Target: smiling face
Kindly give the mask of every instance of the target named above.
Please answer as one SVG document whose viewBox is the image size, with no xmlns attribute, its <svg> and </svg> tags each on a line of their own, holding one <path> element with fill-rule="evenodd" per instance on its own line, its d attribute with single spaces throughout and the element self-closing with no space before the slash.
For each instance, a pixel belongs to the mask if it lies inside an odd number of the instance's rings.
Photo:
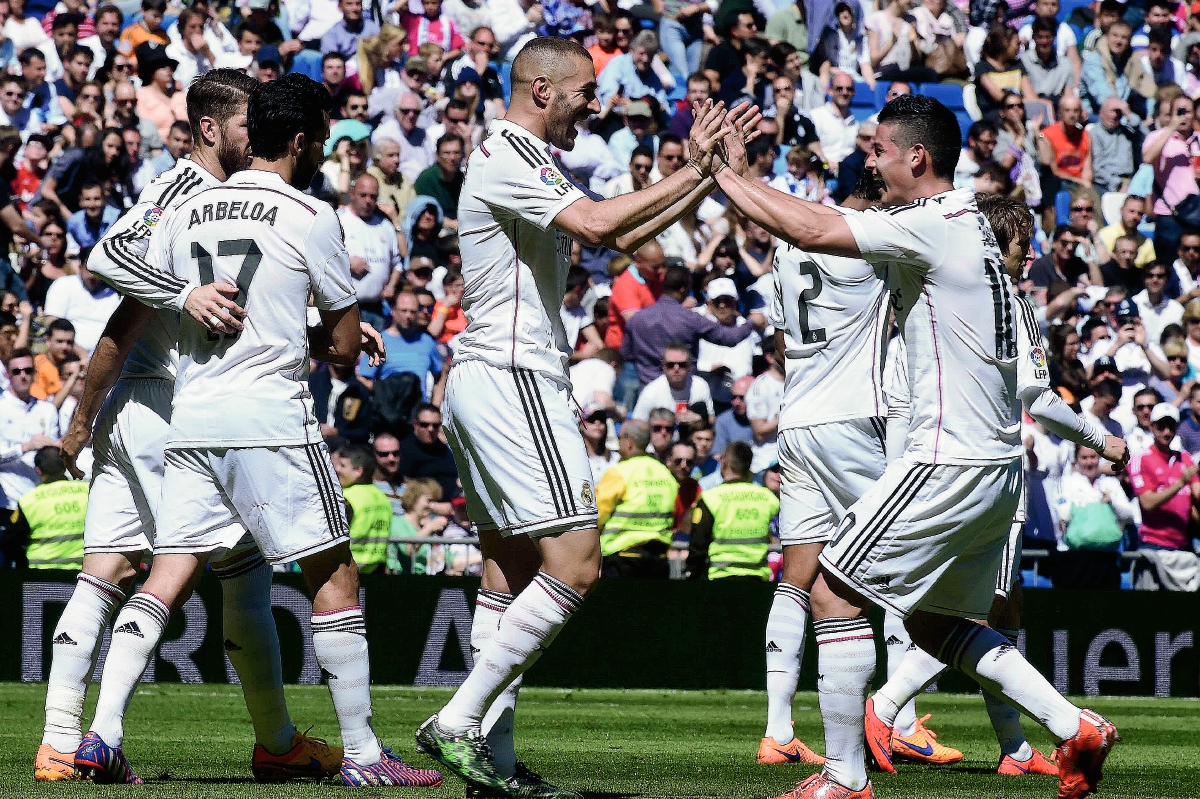
<svg viewBox="0 0 1200 799">
<path fill-rule="evenodd" d="M 884 205 L 894 205 L 911 201 L 914 187 L 913 166 L 919 158 L 929 158 L 920 144 L 902 151 L 894 140 L 895 124 L 883 123 L 877 126 L 876 131 L 866 163 L 866 169 L 876 169 L 882 184 L 882 201 Z"/>
<path fill-rule="evenodd" d="M 573 71 L 563 75 L 556 85 L 547 78 L 541 77 L 534 80 L 535 93 L 538 81 L 545 81 L 549 92 L 545 116 L 545 122 L 547 139 L 551 145 L 565 151 L 573 149 L 578 132 L 577 125 L 581 124 L 600 111 L 600 104 L 596 96 L 597 84 L 594 67 L 590 59 L 573 57 Z"/>
</svg>

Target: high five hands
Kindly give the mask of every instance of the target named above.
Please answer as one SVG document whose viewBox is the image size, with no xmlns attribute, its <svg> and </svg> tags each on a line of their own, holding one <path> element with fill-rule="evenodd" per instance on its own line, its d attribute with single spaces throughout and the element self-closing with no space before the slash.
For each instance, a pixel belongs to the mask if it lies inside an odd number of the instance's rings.
<svg viewBox="0 0 1200 799">
<path fill-rule="evenodd" d="M 727 111 L 723 102 L 714 103 L 710 99 L 692 106 L 694 122 L 689 137 L 689 165 L 705 178 L 728 165 L 741 175 L 749 171 L 745 145 L 761 134 L 756 128 L 763 115 L 755 104 L 747 102 Z"/>
</svg>

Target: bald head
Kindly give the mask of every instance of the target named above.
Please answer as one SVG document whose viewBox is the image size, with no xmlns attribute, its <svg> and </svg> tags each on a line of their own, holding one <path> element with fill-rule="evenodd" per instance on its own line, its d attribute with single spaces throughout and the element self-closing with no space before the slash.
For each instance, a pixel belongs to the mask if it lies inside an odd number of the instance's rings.
<svg viewBox="0 0 1200 799">
<path fill-rule="evenodd" d="M 511 82 L 514 89 L 513 94 L 517 96 L 517 87 L 528 89 L 538 77 L 545 77 L 557 85 L 576 75 L 578 71 L 592 65 L 590 53 L 574 40 L 551 37 L 539 37 L 532 40 L 522 48 L 513 61 L 511 76 Z"/>
<path fill-rule="evenodd" d="M 633 420 L 623 422 L 619 435 L 621 442 L 622 454 L 627 456 L 626 451 L 630 454 L 639 454 L 645 452 L 650 442 L 650 427 L 646 422 Z"/>
<path fill-rule="evenodd" d="M 736 399 L 739 394 L 743 400 L 746 394 L 754 381 L 754 377 L 750 376 L 745 376 L 734 381 L 732 387 L 732 391 Z"/>
</svg>

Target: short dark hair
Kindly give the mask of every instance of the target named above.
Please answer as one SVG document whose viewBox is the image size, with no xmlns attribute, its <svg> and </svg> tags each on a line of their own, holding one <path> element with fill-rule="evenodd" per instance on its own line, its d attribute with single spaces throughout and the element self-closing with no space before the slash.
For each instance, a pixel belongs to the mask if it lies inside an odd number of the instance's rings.
<svg viewBox="0 0 1200 799">
<path fill-rule="evenodd" d="M 142 0 L 141 5 L 142 11 L 151 10 L 161 13 L 165 13 L 167 6 L 166 0 Z"/>
<path fill-rule="evenodd" d="M 1105 12 L 1117 14 L 1119 18 L 1124 13 L 1125 4 L 1119 0 L 1102 0 L 1099 10 L 1100 14 Z"/>
<path fill-rule="evenodd" d="M 981 135 L 989 132 L 996 136 L 998 132 L 997 126 L 992 122 L 988 120 L 979 120 L 972 124 L 967 133 L 968 139 L 974 139 L 978 140 Z"/>
<path fill-rule="evenodd" d="M 1173 4 L 1170 0 L 1148 0 L 1145 7 L 1147 11 L 1156 7 L 1170 11 Z"/>
<path fill-rule="evenodd" d="M 95 61 L 95 53 L 90 48 L 76 45 L 70 52 L 67 58 L 68 62 L 81 55 L 86 57 L 89 62 Z"/>
<path fill-rule="evenodd" d="M 187 91 L 186 100 L 188 121 L 193 138 L 199 135 L 201 118 L 207 116 L 222 126 L 242 109 L 250 94 L 259 84 L 255 79 L 239 70 L 218 67 L 196 78 Z"/>
<path fill-rule="evenodd" d="M 176 120 L 171 126 L 170 130 L 176 130 L 191 138 L 192 134 L 192 125 L 186 120 Z"/>
<path fill-rule="evenodd" d="M 753 458 L 752 450 L 749 444 L 741 440 L 731 442 L 726 446 L 721 456 L 731 470 L 741 476 L 750 475 L 750 468 Z"/>
<path fill-rule="evenodd" d="M 769 59 L 778 67 L 782 67 L 791 54 L 799 51 L 796 47 L 788 42 L 781 41 L 772 46 L 768 53 Z M 697 73 L 704 77 L 702 73 Z"/>
<path fill-rule="evenodd" d="M 1153 29 L 1148 32 L 1148 46 L 1152 44 L 1157 45 L 1169 54 L 1171 50 L 1172 32 L 1169 30 Z"/>
<path fill-rule="evenodd" d="M 591 278 L 588 270 L 580 266 L 573 266 L 569 268 L 565 284 L 565 290 L 569 292 L 578 289 L 587 287 Z"/>
<path fill-rule="evenodd" d="M 683 142 L 682 138 L 675 134 L 667 133 L 659 137 L 659 151 L 661 152 L 662 147 L 668 144 L 677 144 L 683 147 Z"/>
<path fill-rule="evenodd" d="M 1119 399 L 1122 393 L 1122 386 L 1121 382 L 1113 378 L 1106 378 L 1092 388 L 1094 396 L 1105 396 L 1111 399 Z"/>
<path fill-rule="evenodd" d="M 269 161 L 281 159 L 287 152 L 289 145 L 296 135 L 303 133 L 312 141 L 321 137 L 327 127 L 330 96 L 321 84 L 300 73 L 289 73 L 274 81 L 257 84 L 250 95 L 248 110 L 248 131 L 251 148 L 255 156 Z"/>
<path fill-rule="evenodd" d="M 1059 224 L 1054 230 L 1052 236 L 1052 241 L 1058 241 L 1068 233 L 1074 233 L 1073 228 L 1067 224 Z"/>
<path fill-rule="evenodd" d="M 421 413 L 428 412 L 433 412 L 441 416 L 442 412 L 438 406 L 425 401 L 419 403 L 413 411 L 412 420 L 416 421 Z"/>
<path fill-rule="evenodd" d="M 81 25 L 85 18 L 83 14 L 71 12 L 64 12 L 56 15 L 52 22 L 52 30 L 56 31 L 73 24 L 77 26 Z"/>
<path fill-rule="evenodd" d="M 359 479 L 369 483 L 373 476 L 376 465 L 374 453 L 372 448 L 364 444 L 346 442 L 338 447 L 336 454 L 349 460 L 353 468 L 362 469 L 363 473 Z"/>
<path fill-rule="evenodd" d="M 123 27 L 124 23 L 124 15 L 120 8 L 113 4 L 109 3 L 105 3 L 98 7 L 94 15 L 94 20 L 99 21 L 100 17 L 109 14 L 115 14 L 118 18 L 118 25 Z"/>
<path fill-rule="evenodd" d="M 46 60 L 45 56 L 41 51 L 34 47 L 31 47 L 21 52 L 18 58 L 19 63 L 23 66 L 28 66 L 33 60 L 37 59 Z"/>
<path fill-rule="evenodd" d="M 76 328 L 69 320 L 62 318 L 57 318 L 47 326 L 47 337 L 55 331 L 63 331 L 72 333 L 76 333 Z M 90 183 L 89 186 L 95 186 L 100 184 Z"/>
<path fill-rule="evenodd" d="M 22 358 L 28 358 L 32 360 L 34 356 L 33 352 L 27 347 L 13 349 L 5 363 L 6 367 L 15 360 Z"/>
<path fill-rule="evenodd" d="M 324 54 L 321 61 L 322 68 L 327 62 L 333 60 L 341 60 L 344 64 L 347 58 L 338 51 L 331 51 Z"/>
<path fill-rule="evenodd" d="M 754 56 L 754 57 L 766 55 L 770 49 L 769 43 L 764 39 L 757 37 L 752 37 L 743 42 L 742 48 L 742 55 L 743 59 L 748 56 Z"/>
<path fill-rule="evenodd" d="M 1088 318 L 1083 324 L 1080 330 L 1081 338 L 1086 340 L 1090 338 L 1091 331 L 1099 327 L 1107 328 L 1107 322 L 1099 316 L 1093 315 Z"/>
<path fill-rule="evenodd" d="M 1137 398 L 1144 395 L 1151 395 L 1154 397 L 1155 405 L 1164 401 L 1162 396 L 1156 389 L 1149 387 L 1145 387 L 1135 392 L 1133 399 L 1136 405 Z"/>
<path fill-rule="evenodd" d="M 470 112 L 470 108 L 467 103 L 456 98 L 451 98 L 447 103 L 443 111 L 443 117 L 445 112 L 452 109 L 458 111 L 465 111 Z"/>
<path fill-rule="evenodd" d="M 691 272 L 684 266 L 673 265 L 666 268 L 662 283 L 662 290 L 664 294 L 673 294 L 679 291 L 690 288 L 692 280 Z"/>
<path fill-rule="evenodd" d="M 100 189 L 102 198 L 104 194 L 104 185 L 90 178 L 79 187 L 79 196 L 81 196 L 83 192 L 92 189 Z M 67 321 L 65 320 L 56 320 L 59 321 Z"/>
<path fill-rule="evenodd" d="M 346 91 L 342 95 L 342 106 L 345 107 L 351 99 L 358 98 L 366 99 L 366 94 L 356 89 L 351 89 Z"/>
<path fill-rule="evenodd" d="M 1058 26 L 1058 21 L 1051 17 L 1036 17 L 1031 26 L 1031 32 L 1035 35 L 1040 32 L 1048 32 L 1053 34 L 1057 34 Z"/>
<path fill-rule="evenodd" d="M 436 145 L 436 151 L 440 151 L 441 147 L 446 144 L 456 143 L 461 147 L 465 147 L 463 140 L 460 136 L 450 133 L 446 133 L 437 140 Z"/>
<path fill-rule="evenodd" d="M 642 156 L 648 158 L 653 161 L 655 157 L 653 149 L 648 145 L 639 145 L 632 150 L 630 157 L 630 162 L 632 162 L 635 157 Z"/>
<path fill-rule="evenodd" d="M 919 144 L 928 152 L 935 177 L 943 180 L 952 181 L 960 153 L 962 137 L 958 120 L 952 111 L 938 100 L 922 95 L 903 95 L 888 102 L 879 114 L 878 126 L 890 125 L 894 128 L 893 139 L 900 150 L 907 150 Z"/>
<path fill-rule="evenodd" d="M 48 446 L 38 450 L 34 457 L 34 466 L 40 474 L 54 476 L 61 476 L 66 474 L 66 465 L 59 448 L 55 446 Z"/>
</svg>

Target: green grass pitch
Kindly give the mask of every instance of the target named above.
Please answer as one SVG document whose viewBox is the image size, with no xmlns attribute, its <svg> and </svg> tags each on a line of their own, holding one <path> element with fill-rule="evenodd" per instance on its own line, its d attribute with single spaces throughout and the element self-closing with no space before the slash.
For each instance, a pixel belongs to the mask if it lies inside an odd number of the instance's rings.
<svg viewBox="0 0 1200 799">
<path fill-rule="evenodd" d="M 518 751 L 531 766 L 549 779 L 584 792 L 591 799 L 655 797 L 754 799 L 777 795 L 813 771 L 809 766 L 759 766 L 753 759 L 763 726 L 766 700 L 764 693 L 525 689 L 516 714 Z M 328 785 L 259 786 L 252 782 L 249 766 L 253 735 L 238 687 L 227 685 L 144 685 L 136 693 L 126 723 L 126 750 L 136 770 L 149 781 L 145 787 L 103 787 L 76 783 L 34 784 L 31 767 L 43 724 L 44 685 L 7 684 L 0 687 L 0 738 L 5 766 L 0 771 L 0 797 L 127 796 L 179 799 L 198 797 L 311 797 L 365 791 Z M 1120 798 L 1191 799 L 1200 793 L 1200 702 L 1183 700 L 1113 699 L 1088 702 L 1117 725 L 1124 739 L 1109 758 L 1101 795 Z M 951 767 L 902 766 L 900 775 L 878 775 L 875 783 L 877 797 L 1053 797 L 1056 783 L 1049 777 L 1008 778 L 993 774 L 998 751 L 979 695 L 924 695 L 917 704 L 944 743 L 964 750 L 965 760 Z M 414 728 L 449 697 L 444 690 L 374 686 L 375 727 L 383 741 L 411 763 L 429 768 L 433 762 L 414 751 Z M 322 686 L 290 686 L 287 698 L 294 721 L 335 742 L 337 729 L 328 694 Z M 815 694 L 800 694 L 793 706 L 797 733 L 817 751 L 824 751 Z M 409 797 L 463 797 L 463 783 L 450 776 L 439 789 L 369 789 L 367 794 Z M 1049 739 L 1041 729 L 1026 721 L 1031 741 L 1048 752 Z M 84 718 L 90 720 L 96 691 L 93 686 Z"/>
</svg>

